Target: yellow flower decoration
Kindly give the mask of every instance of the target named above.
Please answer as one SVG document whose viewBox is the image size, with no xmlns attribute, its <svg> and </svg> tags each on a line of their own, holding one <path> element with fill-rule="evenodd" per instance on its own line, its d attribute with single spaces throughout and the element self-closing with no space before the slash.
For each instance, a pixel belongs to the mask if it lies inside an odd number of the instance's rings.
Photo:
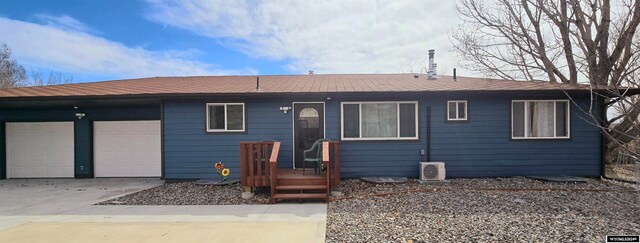
<svg viewBox="0 0 640 243">
<path fill-rule="evenodd" d="M 229 175 L 230 171 L 228 168 L 224 168 L 221 173 L 223 177 L 224 176 L 225 177 Z"/>
</svg>

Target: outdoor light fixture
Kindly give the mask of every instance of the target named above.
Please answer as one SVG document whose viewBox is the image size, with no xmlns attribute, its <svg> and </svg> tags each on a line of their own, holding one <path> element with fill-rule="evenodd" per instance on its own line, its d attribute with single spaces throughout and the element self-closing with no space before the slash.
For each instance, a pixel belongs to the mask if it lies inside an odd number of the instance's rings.
<svg viewBox="0 0 640 243">
<path fill-rule="evenodd" d="M 291 107 L 285 106 L 279 108 L 281 109 L 279 110 L 283 111 L 284 114 L 287 114 L 290 109 L 291 111 Z"/>
<path fill-rule="evenodd" d="M 86 114 L 82 112 L 77 112 L 79 113 L 75 113 L 75 116 L 79 119 L 81 119 L 86 116 Z"/>
</svg>

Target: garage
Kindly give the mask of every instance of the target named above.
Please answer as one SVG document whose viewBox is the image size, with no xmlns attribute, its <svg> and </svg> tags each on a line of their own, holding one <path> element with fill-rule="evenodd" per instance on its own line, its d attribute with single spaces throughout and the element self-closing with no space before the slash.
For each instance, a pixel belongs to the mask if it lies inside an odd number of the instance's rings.
<svg viewBox="0 0 640 243">
<path fill-rule="evenodd" d="M 94 147 L 94 171 L 95 177 L 161 177 L 161 124 L 159 120 L 151 121 L 97 121 L 93 123 Z"/>
<path fill-rule="evenodd" d="M 74 122 L 7 122 L 5 130 L 6 134 L 6 146 L 7 178 L 74 178 Z"/>
</svg>

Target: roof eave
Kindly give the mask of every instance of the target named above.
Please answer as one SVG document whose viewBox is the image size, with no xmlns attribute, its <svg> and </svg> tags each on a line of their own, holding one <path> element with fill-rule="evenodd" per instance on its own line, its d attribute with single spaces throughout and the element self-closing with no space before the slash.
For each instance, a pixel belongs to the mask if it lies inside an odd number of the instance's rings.
<svg viewBox="0 0 640 243">
<path fill-rule="evenodd" d="M 356 93 L 361 94 L 377 94 L 421 93 L 580 93 L 591 92 L 587 89 L 547 90 L 538 89 L 538 90 L 524 90 L 440 90 L 418 91 L 344 91 L 336 92 L 328 91 L 324 92 L 320 91 L 316 92 L 267 92 L 263 91 L 257 92 L 239 92 L 217 93 L 155 93 L 133 94 L 99 95 L 84 95 L 52 96 L 22 96 L 0 97 L 0 101 L 8 101 L 29 99 L 44 100 L 80 99 L 114 99 L 137 98 L 158 98 L 162 99 L 167 98 L 198 97 L 209 97 L 218 96 L 222 97 L 239 96 L 249 97 L 289 95 L 296 96 L 316 95 L 337 94 L 352 94 Z M 640 89 L 625 90 L 625 94 L 631 95 L 640 94 Z"/>
</svg>

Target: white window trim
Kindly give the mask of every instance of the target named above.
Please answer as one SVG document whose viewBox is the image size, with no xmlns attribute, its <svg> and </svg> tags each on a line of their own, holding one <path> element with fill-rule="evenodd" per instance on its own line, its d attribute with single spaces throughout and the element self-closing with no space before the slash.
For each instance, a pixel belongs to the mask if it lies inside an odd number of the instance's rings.
<svg viewBox="0 0 640 243">
<path fill-rule="evenodd" d="M 467 100 L 451 100 L 447 101 L 447 120 L 450 121 L 467 121 L 468 117 L 468 105 Z M 465 116 L 464 118 L 460 118 L 458 117 L 459 113 L 458 111 L 459 107 L 459 103 L 464 103 L 465 105 Z M 455 115 L 456 113 L 456 118 L 453 118 L 449 117 L 450 113 L 450 109 L 449 111 L 450 105 L 451 103 L 455 103 L 456 110 Z"/>
<path fill-rule="evenodd" d="M 511 138 L 515 140 L 519 140 L 554 139 L 571 139 L 571 102 L 567 99 L 556 99 L 554 100 L 512 100 L 511 105 L 511 118 Z M 528 121 L 528 102 L 554 102 L 553 117 L 554 115 L 554 128 L 553 126 L 554 133 L 554 137 L 527 137 Z M 557 136 L 556 123 L 556 102 L 567 102 L 566 116 L 567 120 L 567 136 Z M 524 102 L 524 135 L 523 137 L 514 137 L 514 126 L 513 111 L 515 102 Z"/>
<path fill-rule="evenodd" d="M 356 101 L 352 102 L 341 102 L 340 110 L 340 114 L 341 140 L 350 141 L 368 141 L 391 140 L 415 140 L 419 139 L 419 108 L 418 101 Z M 397 104 L 397 117 L 398 115 L 397 124 L 397 137 L 372 137 L 362 138 L 362 104 Z M 349 104 L 359 104 L 359 136 L 361 137 L 355 138 L 344 138 L 344 106 Z M 414 137 L 400 137 L 400 120 L 399 111 L 400 113 L 399 105 L 402 104 L 415 104 L 415 129 L 416 133 Z"/>
<path fill-rule="evenodd" d="M 208 132 L 227 132 L 231 133 L 236 132 L 245 132 L 246 130 L 246 115 L 245 104 L 243 103 L 206 103 L 206 124 L 205 124 L 207 133 Z M 242 105 L 242 130 L 228 130 L 227 127 L 228 123 L 227 122 L 228 115 L 227 114 L 227 106 L 229 105 Z M 210 129 L 210 107 L 213 106 L 224 106 L 225 119 L 224 124 L 225 129 Z"/>
</svg>

